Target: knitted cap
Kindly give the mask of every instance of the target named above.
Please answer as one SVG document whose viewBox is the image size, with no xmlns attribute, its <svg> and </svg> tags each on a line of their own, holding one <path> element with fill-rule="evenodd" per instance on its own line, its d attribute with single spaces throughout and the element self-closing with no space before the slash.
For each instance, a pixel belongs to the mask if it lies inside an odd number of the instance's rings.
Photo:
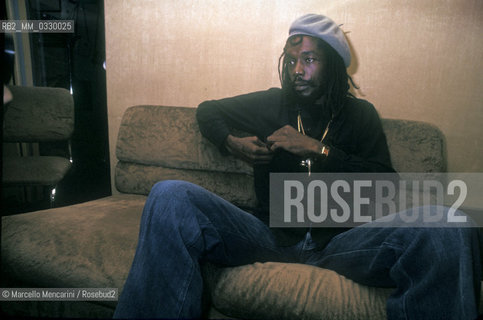
<svg viewBox="0 0 483 320">
<path fill-rule="evenodd" d="M 326 16 L 314 14 L 307 14 L 295 20 L 292 24 L 289 31 L 289 37 L 296 35 L 308 35 L 323 40 L 333 48 L 342 58 L 346 67 L 349 67 L 351 60 L 351 56 L 349 47 L 347 41 L 343 32 L 336 23 Z"/>
</svg>

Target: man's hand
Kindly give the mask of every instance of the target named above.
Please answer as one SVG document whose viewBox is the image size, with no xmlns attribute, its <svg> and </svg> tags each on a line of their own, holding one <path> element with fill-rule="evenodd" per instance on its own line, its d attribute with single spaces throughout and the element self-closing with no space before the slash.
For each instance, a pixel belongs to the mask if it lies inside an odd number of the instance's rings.
<svg viewBox="0 0 483 320">
<path fill-rule="evenodd" d="M 267 142 L 272 152 L 278 149 L 283 149 L 291 153 L 301 156 L 307 156 L 311 154 L 315 154 L 319 153 L 323 145 L 322 143 L 312 138 L 299 133 L 296 129 L 289 125 L 285 125 L 285 126 L 275 131 L 272 135 L 267 138 Z"/>
<path fill-rule="evenodd" d="M 268 146 L 262 141 L 255 136 L 241 138 L 229 135 L 225 142 L 225 146 L 230 153 L 250 163 L 250 164 L 257 163 L 267 163 L 271 160 L 273 156 L 273 152 L 269 150 Z"/>
</svg>

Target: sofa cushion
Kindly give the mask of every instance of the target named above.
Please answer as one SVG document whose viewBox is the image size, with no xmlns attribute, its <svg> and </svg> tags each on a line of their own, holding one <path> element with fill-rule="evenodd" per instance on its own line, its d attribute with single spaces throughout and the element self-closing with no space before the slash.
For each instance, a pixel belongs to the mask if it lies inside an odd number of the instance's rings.
<svg viewBox="0 0 483 320">
<path fill-rule="evenodd" d="M 37 142 L 42 141 L 65 140 L 70 138 L 74 129 L 74 102 L 73 97 L 68 90 L 61 88 L 17 86 L 9 86 L 14 98 L 8 105 L 6 109 L 3 130 L 3 142 Z"/>
<path fill-rule="evenodd" d="M 2 276 L 9 282 L 19 281 L 33 287 L 102 288 L 122 288 L 130 268 L 137 243 L 140 219 L 146 197 L 138 195 L 117 195 L 75 205 L 4 217 L 2 219 L 1 251 L 2 261 Z"/>
<path fill-rule="evenodd" d="M 399 172 L 446 172 L 446 167 L 445 141 L 443 133 L 434 125 L 418 121 L 394 119 L 382 119 L 383 130 L 385 132 L 393 166 Z"/>
<path fill-rule="evenodd" d="M 5 156 L 3 158 L 2 175 L 2 183 L 5 185 L 15 184 L 24 185 L 40 185 L 55 186 L 66 174 L 73 164 L 67 159 L 63 157 L 51 156 Z"/>
<path fill-rule="evenodd" d="M 250 265 L 223 269 L 210 266 L 206 268 L 205 276 L 211 292 L 214 307 L 227 315 L 248 319 L 318 319 L 323 315 L 324 319 L 386 319 L 385 302 L 392 289 L 377 288 L 360 285 L 340 275 L 333 271 L 303 264 L 266 262 L 268 263 L 255 263 Z"/>
<path fill-rule="evenodd" d="M 252 208 L 256 206 L 256 197 L 253 185 L 253 176 L 245 174 L 238 173 L 195 170 L 175 169 L 124 162 L 118 162 L 116 169 L 115 180 L 117 190 L 124 193 L 148 194 L 155 183 L 159 181 L 172 179 L 188 181 L 201 186 L 240 207 Z"/>
<path fill-rule="evenodd" d="M 224 156 L 207 140 L 201 136 L 195 117 L 196 108 L 156 106 L 135 106 L 127 109 L 124 113 L 120 127 L 116 149 L 116 154 L 119 161 L 126 162 L 180 169 L 199 170 L 239 173 L 252 174 L 252 168 L 246 163 L 231 156 Z"/>
</svg>

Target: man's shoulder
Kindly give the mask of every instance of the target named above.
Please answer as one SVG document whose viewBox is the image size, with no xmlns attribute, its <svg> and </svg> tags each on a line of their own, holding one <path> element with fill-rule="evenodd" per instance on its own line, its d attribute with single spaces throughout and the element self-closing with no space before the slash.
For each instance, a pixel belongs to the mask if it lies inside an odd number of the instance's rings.
<svg viewBox="0 0 483 320">
<path fill-rule="evenodd" d="M 203 101 L 198 107 L 198 113 L 219 108 L 236 109 L 242 108 L 246 110 L 253 110 L 255 111 L 262 106 L 268 107 L 272 106 L 276 106 L 280 104 L 282 93 L 281 95 L 282 90 L 279 88 L 270 88 L 270 89 L 235 95 L 233 96 L 217 99 Z"/>
<path fill-rule="evenodd" d="M 377 114 L 377 110 L 376 109 L 372 103 L 364 99 L 358 98 L 353 96 L 349 96 L 346 100 L 345 107 L 345 112 L 361 114 Z"/>
<path fill-rule="evenodd" d="M 354 96 L 348 96 L 346 101 L 347 105 L 355 107 L 365 108 L 369 108 L 373 109 L 374 107 L 374 105 L 370 102 L 364 99 L 359 98 Z"/>
<path fill-rule="evenodd" d="M 366 125 L 369 123 L 380 122 L 380 117 L 378 112 L 372 103 L 366 100 L 351 96 L 352 97 L 347 97 L 344 107 L 339 114 L 340 117 L 346 121 L 355 122 L 361 125 Z"/>
<path fill-rule="evenodd" d="M 269 101 L 273 102 L 276 101 L 280 101 L 282 94 L 282 89 L 273 87 L 275 88 L 269 88 L 269 89 L 240 94 L 232 96 L 214 100 L 205 101 L 201 104 L 211 103 L 216 102 L 222 104 L 230 104 L 234 103 L 249 104 L 265 103 Z"/>
<path fill-rule="evenodd" d="M 256 91 L 239 95 L 232 98 L 257 98 L 278 99 L 280 98 L 282 94 L 282 90 L 279 88 L 274 87 L 264 90 Z"/>
</svg>

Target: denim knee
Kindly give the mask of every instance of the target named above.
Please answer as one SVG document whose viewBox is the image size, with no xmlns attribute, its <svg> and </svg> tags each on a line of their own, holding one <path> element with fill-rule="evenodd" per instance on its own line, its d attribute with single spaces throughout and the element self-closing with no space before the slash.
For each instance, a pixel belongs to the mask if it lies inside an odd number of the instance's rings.
<svg viewBox="0 0 483 320">
<path fill-rule="evenodd" d="M 427 247 L 429 250 L 425 253 L 433 255 L 433 259 L 439 257 L 444 260 L 457 258 L 462 255 L 475 256 L 480 252 L 473 252 L 478 250 L 478 231 L 474 228 L 459 228 L 443 227 L 441 228 L 415 228 L 416 233 L 413 236 L 417 246 Z"/>
<path fill-rule="evenodd" d="M 192 183 L 180 180 L 164 180 L 158 182 L 154 184 L 150 192 L 149 197 L 156 197 L 163 196 L 167 198 L 173 195 L 180 195 L 181 192 L 196 187 Z"/>
<path fill-rule="evenodd" d="M 153 186 L 146 202 L 143 215 L 146 222 L 152 224 L 154 221 L 161 222 L 161 226 L 168 227 L 173 227 L 173 224 L 178 224 L 194 212 L 192 201 L 190 194 L 196 193 L 200 188 L 193 184 L 185 181 L 175 180 L 165 180 L 157 183 Z"/>
</svg>

